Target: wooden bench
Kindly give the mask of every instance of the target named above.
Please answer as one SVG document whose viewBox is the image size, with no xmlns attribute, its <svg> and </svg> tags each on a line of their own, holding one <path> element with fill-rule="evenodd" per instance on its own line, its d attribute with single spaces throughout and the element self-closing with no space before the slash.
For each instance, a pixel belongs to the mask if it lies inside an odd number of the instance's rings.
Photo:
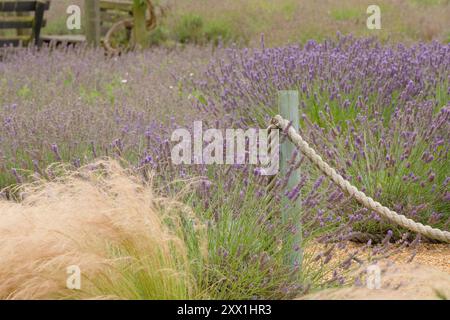
<svg viewBox="0 0 450 320">
<path fill-rule="evenodd" d="M 12 35 L 0 36 L 0 47 L 7 46 L 17 46 L 28 45 L 34 38 L 34 44 L 38 46 L 41 44 L 40 37 L 41 28 L 45 25 L 44 15 L 45 11 L 49 9 L 50 5 L 50 0 L 22 1 L 6 1 L 0 0 L 0 12 L 12 14 L 14 15 L 0 16 L 0 29 L 8 30 L 9 29 L 14 29 L 18 30 L 16 35 Z M 22 30 L 27 29 L 32 30 L 31 34 L 23 34 Z"/>
</svg>

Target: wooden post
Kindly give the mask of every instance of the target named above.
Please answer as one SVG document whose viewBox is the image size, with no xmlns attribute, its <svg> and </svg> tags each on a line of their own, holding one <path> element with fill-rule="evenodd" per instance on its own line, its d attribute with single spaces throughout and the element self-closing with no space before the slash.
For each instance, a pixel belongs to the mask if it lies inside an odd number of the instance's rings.
<svg viewBox="0 0 450 320">
<path fill-rule="evenodd" d="M 38 0 L 36 3 L 35 13 L 34 30 L 34 37 L 36 47 L 41 45 L 40 35 L 42 26 L 43 26 L 45 9 L 46 4 L 44 0 Z"/>
<path fill-rule="evenodd" d="M 291 254 L 286 258 L 288 263 L 293 267 L 297 266 L 301 267 L 302 257 L 301 247 L 302 235 L 302 230 L 300 221 L 301 203 L 300 196 L 294 203 L 284 195 L 281 201 L 282 219 L 284 223 L 292 222 L 296 229 L 296 233 L 292 240 L 284 244 L 292 247 Z M 284 118 L 292 122 L 292 127 L 298 131 L 299 129 L 299 95 L 298 91 L 279 91 L 278 98 L 279 114 Z M 281 177 L 286 176 L 290 167 L 289 162 L 297 148 L 287 139 L 280 145 L 280 167 Z M 287 185 L 286 190 L 293 190 L 300 182 L 300 174 L 299 170 L 295 170 L 290 175 Z"/>
<path fill-rule="evenodd" d="M 148 47 L 149 39 L 146 24 L 146 16 L 147 4 L 145 0 L 133 0 L 133 15 L 134 21 L 133 36 L 137 47 L 141 49 Z"/>
<path fill-rule="evenodd" d="M 100 0 L 85 0 L 84 5 L 85 15 L 86 37 L 87 43 L 93 46 L 100 46 Z"/>
</svg>

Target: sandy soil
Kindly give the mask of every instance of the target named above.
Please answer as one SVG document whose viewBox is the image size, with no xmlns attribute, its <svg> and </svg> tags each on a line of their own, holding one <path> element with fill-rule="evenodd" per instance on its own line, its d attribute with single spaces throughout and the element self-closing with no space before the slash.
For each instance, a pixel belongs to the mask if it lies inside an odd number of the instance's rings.
<svg viewBox="0 0 450 320">
<path fill-rule="evenodd" d="M 303 299 L 353 299 L 357 300 L 364 299 L 387 299 L 391 300 L 418 299 L 450 299 L 450 245 L 438 244 L 423 244 L 415 249 L 411 249 L 407 248 L 377 263 L 380 271 L 380 284 L 379 288 L 368 289 L 367 284 L 367 277 L 363 277 L 360 284 L 340 289 L 329 289 L 300 298 Z M 350 244 L 349 249 L 356 249 L 360 245 Z M 411 257 L 414 257 L 411 263 Z"/>
<path fill-rule="evenodd" d="M 447 273 L 450 275 L 450 245 L 438 244 L 423 244 L 418 248 L 417 253 L 412 262 L 426 266 L 435 267 L 435 268 Z M 407 249 L 403 249 L 401 253 L 393 256 L 393 260 L 399 263 L 403 263 L 407 262 L 411 255 L 411 251 Z"/>
</svg>

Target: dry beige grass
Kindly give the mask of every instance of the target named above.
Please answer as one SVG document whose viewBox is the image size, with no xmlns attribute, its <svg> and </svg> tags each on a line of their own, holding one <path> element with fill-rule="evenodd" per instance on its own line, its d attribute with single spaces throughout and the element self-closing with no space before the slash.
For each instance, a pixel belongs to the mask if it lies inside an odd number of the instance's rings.
<svg viewBox="0 0 450 320">
<path fill-rule="evenodd" d="M 102 161 L 73 172 L 58 169 L 63 175 L 55 181 L 49 182 L 42 181 L 21 187 L 18 191 L 25 198 L 19 203 L 0 200 L 0 211 L 0 299 L 92 298 L 96 297 L 166 299 L 189 298 L 194 291 L 189 272 L 186 254 L 186 245 L 177 234 L 179 223 L 177 217 L 181 211 L 187 216 L 190 212 L 176 201 L 156 197 L 150 186 L 142 184 L 138 179 L 131 175 L 116 162 Z M 66 267 L 78 264 L 83 275 L 81 291 L 67 290 L 66 285 Z M 170 219 L 172 227 L 168 228 L 162 219 Z"/>
</svg>

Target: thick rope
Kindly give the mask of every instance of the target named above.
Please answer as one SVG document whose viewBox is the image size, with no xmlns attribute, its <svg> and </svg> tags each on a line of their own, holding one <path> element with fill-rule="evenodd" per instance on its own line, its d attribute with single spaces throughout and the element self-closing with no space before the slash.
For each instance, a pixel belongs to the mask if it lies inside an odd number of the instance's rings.
<svg viewBox="0 0 450 320">
<path fill-rule="evenodd" d="M 295 130 L 290 124 L 289 120 L 283 119 L 279 114 L 272 119 L 271 124 L 276 127 L 284 131 L 295 146 L 327 176 L 343 190 L 356 199 L 361 204 L 367 208 L 377 213 L 386 219 L 414 232 L 421 234 L 429 238 L 438 240 L 443 242 L 450 243 L 450 232 L 437 229 L 430 226 L 421 224 L 391 210 L 369 197 L 359 190 L 339 174 L 322 159 Z"/>
</svg>

